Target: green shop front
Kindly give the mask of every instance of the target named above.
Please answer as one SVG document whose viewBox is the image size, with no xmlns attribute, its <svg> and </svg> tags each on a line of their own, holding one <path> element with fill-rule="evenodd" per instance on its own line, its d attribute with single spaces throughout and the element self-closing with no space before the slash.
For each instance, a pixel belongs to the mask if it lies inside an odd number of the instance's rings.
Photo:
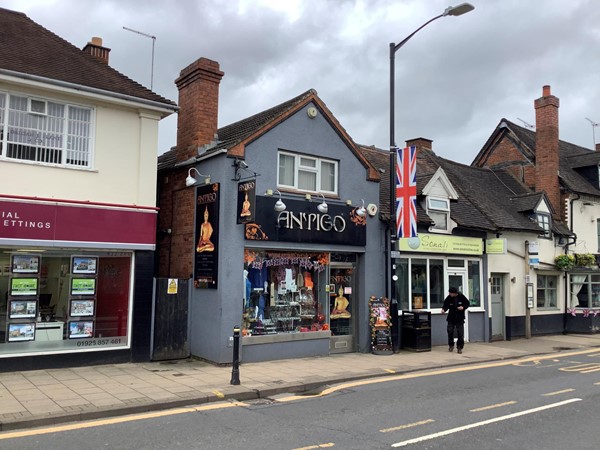
<svg viewBox="0 0 600 450">
<path fill-rule="evenodd" d="M 421 233 L 415 238 L 399 239 L 394 253 L 392 270 L 395 275 L 395 290 L 399 305 L 399 313 L 420 311 L 431 313 L 431 333 L 432 345 L 442 345 L 446 343 L 446 316 L 440 312 L 449 287 L 455 287 L 470 300 L 471 306 L 468 311 L 465 326 L 465 340 L 474 342 L 486 340 L 488 326 L 487 313 L 483 296 L 484 288 L 483 284 L 485 271 L 483 253 L 483 240 L 479 238 Z"/>
</svg>

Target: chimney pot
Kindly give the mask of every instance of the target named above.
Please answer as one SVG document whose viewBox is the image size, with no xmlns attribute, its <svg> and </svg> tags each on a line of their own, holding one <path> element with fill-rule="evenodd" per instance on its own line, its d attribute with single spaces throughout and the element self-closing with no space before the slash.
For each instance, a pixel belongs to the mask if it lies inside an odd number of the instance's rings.
<svg viewBox="0 0 600 450">
<path fill-rule="evenodd" d="M 90 41 L 85 46 L 82 50 L 92 56 L 96 59 L 108 65 L 109 59 L 109 55 L 110 49 L 103 46 L 102 38 L 98 37 L 92 37 Z"/>
<path fill-rule="evenodd" d="M 543 87 L 543 92 L 542 96 L 545 97 L 547 97 L 551 95 L 551 87 L 550 85 L 546 85 L 544 86 Z"/>
</svg>

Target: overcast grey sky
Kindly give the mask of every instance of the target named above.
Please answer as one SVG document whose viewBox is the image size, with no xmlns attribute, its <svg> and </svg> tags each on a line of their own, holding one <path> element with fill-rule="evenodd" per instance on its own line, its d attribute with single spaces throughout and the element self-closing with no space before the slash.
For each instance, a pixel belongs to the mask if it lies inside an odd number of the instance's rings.
<svg viewBox="0 0 600 450">
<path fill-rule="evenodd" d="M 130 0 L 4 0 L 3 7 L 24 12 L 35 21 L 81 49 L 93 36 L 103 37 L 104 45 L 111 48 L 110 66 L 146 86 L 150 86 L 152 39 L 124 30 L 124 26 L 155 36 L 154 91 L 177 102 L 178 94 L 174 82 L 181 69 L 202 56 L 218 61 L 225 74 L 220 87 L 220 127 L 257 113 L 313 88 L 357 143 L 388 149 L 389 141 L 389 42 L 398 42 L 453 3 L 446 0 Z M 594 127 L 585 117 L 600 123 L 600 8 L 595 0 L 471 0 L 476 10 L 459 17 L 444 17 L 428 25 L 396 53 L 396 140 L 399 145 L 408 138 L 423 137 L 434 140 L 433 149 L 440 156 L 469 164 L 503 117 L 523 126 L 523 121 L 535 125 L 533 101 L 542 94 L 542 86 L 548 84 L 560 101 L 560 138 L 592 149 L 594 132 L 600 142 L 600 127 Z M 161 121 L 159 155 L 176 143 L 176 115 Z"/>
</svg>

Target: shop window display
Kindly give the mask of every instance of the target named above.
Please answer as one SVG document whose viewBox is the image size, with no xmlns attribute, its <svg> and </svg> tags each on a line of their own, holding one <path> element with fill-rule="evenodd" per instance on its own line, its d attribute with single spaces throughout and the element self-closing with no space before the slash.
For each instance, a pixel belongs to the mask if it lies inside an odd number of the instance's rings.
<svg viewBox="0 0 600 450">
<path fill-rule="evenodd" d="M 92 348 L 106 348 L 127 346 L 128 314 L 130 296 L 131 252 L 107 253 L 99 252 L 91 255 L 47 249 L 36 253 L 20 253 L 6 248 L 0 258 L 0 355 L 45 351 L 65 351 Z"/>
<path fill-rule="evenodd" d="M 324 303 L 325 297 L 320 291 L 326 289 L 321 281 L 329 262 L 329 254 L 255 251 L 246 249 L 245 254 L 245 267 L 243 271 L 244 283 L 242 323 L 242 334 L 245 336 L 317 331 L 329 329 L 324 312 Z"/>
</svg>

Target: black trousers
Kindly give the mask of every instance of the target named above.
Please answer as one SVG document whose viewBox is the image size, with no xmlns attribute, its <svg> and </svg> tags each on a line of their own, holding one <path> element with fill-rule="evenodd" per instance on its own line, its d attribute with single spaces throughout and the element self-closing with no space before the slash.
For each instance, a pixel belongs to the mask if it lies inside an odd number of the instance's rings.
<svg viewBox="0 0 600 450">
<path fill-rule="evenodd" d="M 447 322 L 448 346 L 450 347 L 454 347 L 454 334 L 456 329 L 457 341 L 457 348 L 461 350 L 464 346 L 464 322 Z"/>
</svg>

